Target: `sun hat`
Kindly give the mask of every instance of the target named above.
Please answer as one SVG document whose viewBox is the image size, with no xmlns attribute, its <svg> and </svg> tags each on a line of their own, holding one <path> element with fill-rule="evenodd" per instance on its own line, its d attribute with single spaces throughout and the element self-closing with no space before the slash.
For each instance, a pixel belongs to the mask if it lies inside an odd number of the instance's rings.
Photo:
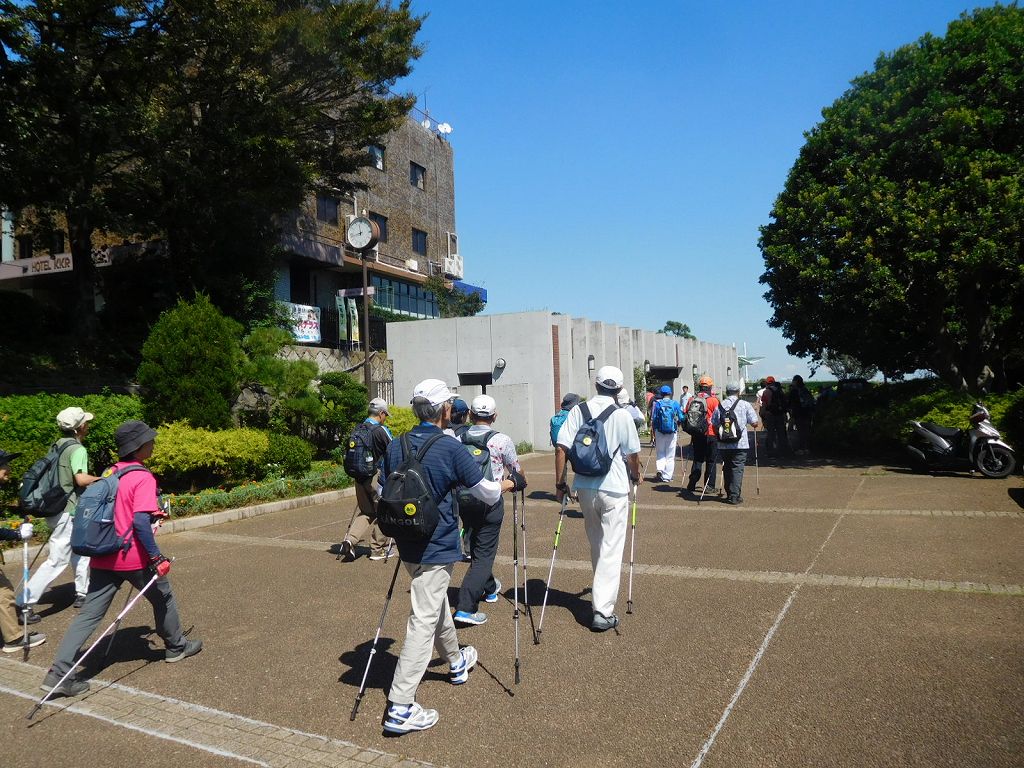
<svg viewBox="0 0 1024 768">
<path fill-rule="evenodd" d="M 740 389 L 739 381 L 729 381 L 726 386 L 726 393 L 739 393 Z"/>
<path fill-rule="evenodd" d="M 479 395 L 473 399 L 470 410 L 474 415 L 485 417 L 489 417 L 495 415 L 496 411 L 496 403 L 492 396 L 486 395 Z"/>
<path fill-rule="evenodd" d="M 665 395 L 671 395 L 672 391 L 671 387 L 667 385 L 662 385 L 659 390 L 660 394 Z"/>
<path fill-rule="evenodd" d="M 560 408 L 563 410 L 569 410 L 579 403 L 580 399 L 579 395 L 570 391 L 564 395 L 562 399 Z"/>
<path fill-rule="evenodd" d="M 381 398 L 374 398 L 369 403 L 369 411 L 372 413 L 382 413 L 389 414 L 388 405 L 386 401 Z"/>
<path fill-rule="evenodd" d="M 72 406 L 62 410 L 57 414 L 56 421 L 59 428 L 63 430 L 77 430 L 85 423 L 94 419 L 94 414 L 85 411 L 81 408 L 76 406 Z"/>
<path fill-rule="evenodd" d="M 115 431 L 115 441 L 118 457 L 124 459 L 132 454 L 145 444 L 157 437 L 157 432 L 142 421 L 136 420 L 131 420 L 121 424 Z"/>
<path fill-rule="evenodd" d="M 414 388 L 412 402 L 414 402 L 418 399 L 426 400 L 430 405 L 435 406 L 440 405 L 452 399 L 453 395 L 445 383 L 438 379 L 427 379 L 422 381 Z"/>
<path fill-rule="evenodd" d="M 609 365 L 600 367 L 597 372 L 595 378 L 595 383 L 600 386 L 606 389 L 617 390 L 622 388 L 623 384 L 623 373 L 619 368 Z"/>
<path fill-rule="evenodd" d="M 22 455 L 21 453 L 15 453 L 7 452 L 6 450 L 0 449 L 0 467 L 3 467 L 7 465 L 12 461 Z"/>
</svg>

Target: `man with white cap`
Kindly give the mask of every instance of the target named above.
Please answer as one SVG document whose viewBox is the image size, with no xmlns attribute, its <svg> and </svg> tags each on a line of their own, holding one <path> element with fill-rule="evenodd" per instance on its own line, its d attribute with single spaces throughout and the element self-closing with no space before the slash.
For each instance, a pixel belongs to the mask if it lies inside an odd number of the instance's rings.
<svg viewBox="0 0 1024 768">
<path fill-rule="evenodd" d="M 723 478 L 727 496 L 726 502 L 733 505 L 741 504 L 743 500 L 741 495 L 744 470 L 749 445 L 747 427 L 760 425 L 757 416 L 752 405 L 739 397 L 740 385 L 735 381 L 729 381 L 726 387 L 727 396 L 715 411 L 712 417 L 713 426 L 717 429 L 726 419 L 730 419 L 738 427 L 739 439 L 731 439 L 719 434 L 718 452 L 723 464 Z"/>
<path fill-rule="evenodd" d="M 591 419 L 596 418 L 611 406 L 615 409 L 602 424 L 608 452 L 613 459 L 607 474 L 596 476 L 575 474 L 573 488 L 578 495 L 591 550 L 591 559 L 594 572 L 592 590 L 593 618 L 590 629 L 599 632 L 614 628 L 619 622 L 615 609 L 619 588 L 622 558 L 627 526 L 629 485 L 641 483 L 639 458 L 640 446 L 638 432 L 631 416 L 626 410 L 616 407 L 616 395 L 623 387 L 623 373 L 615 366 L 603 366 L 597 372 L 595 379 L 597 394 L 584 403 L 572 409 L 558 435 L 556 454 L 557 497 L 560 502 L 569 489 L 563 480 L 568 452 L 586 418 L 582 411 L 585 406 Z M 617 454 L 621 454 L 625 461 L 619 460 Z"/>
<path fill-rule="evenodd" d="M 454 619 L 456 623 L 475 625 L 483 624 L 487 619 L 487 614 L 478 610 L 481 598 L 490 603 L 498 602 L 501 583 L 493 575 L 492 570 L 504 513 L 504 502 L 502 497 L 493 505 L 486 505 L 459 492 L 459 511 L 470 545 L 471 563 L 460 588 Z M 525 481 L 513 441 L 508 435 L 491 428 L 497 417 L 496 401 L 485 393 L 474 398 L 469 408 L 471 427 L 459 437 L 471 454 L 487 452 L 488 456 L 480 458 L 489 462 L 493 480 L 500 482 L 508 475 L 525 488 Z"/>
<path fill-rule="evenodd" d="M 75 573 L 76 596 L 73 607 L 80 608 L 85 600 L 89 583 L 89 558 L 73 554 L 71 550 L 72 521 L 81 493 L 98 478 L 89 474 L 87 452 L 82 443 L 89 430 L 94 415 L 75 405 L 64 409 L 57 414 L 56 422 L 62 436 L 55 444 L 59 452 L 58 478 L 63 491 L 70 494 L 64 509 L 60 514 L 45 518 L 51 531 L 48 557 L 29 580 L 25 589 L 19 596 L 18 606 L 23 622 L 31 624 L 40 620 L 33 607 L 51 582 L 70 564 Z"/>
<path fill-rule="evenodd" d="M 355 559 L 354 546 L 364 539 L 369 539 L 371 545 L 370 560 L 382 560 L 386 558 L 389 539 L 380 530 L 376 522 L 378 494 L 374 478 L 380 462 L 393 438 L 385 423 L 389 415 L 388 405 L 382 398 L 373 398 L 369 404 L 368 417 L 355 430 L 349 440 L 349 446 L 370 454 L 364 458 L 372 458 L 372 468 L 368 468 L 362 477 L 354 477 L 358 510 L 342 542 L 331 550 L 338 553 L 338 559 L 347 562 Z M 358 446 L 352 441 L 358 441 Z"/>
<path fill-rule="evenodd" d="M 477 660 L 477 652 L 471 645 L 460 649 L 447 595 L 453 565 L 462 559 L 458 520 L 452 504 L 452 491 L 461 486 L 468 489 L 485 504 L 494 505 L 502 492 L 515 489 L 513 480 L 488 481 L 459 440 L 442 433 L 442 425 L 449 421 L 454 396 L 443 381 L 428 378 L 415 386 L 411 403 L 415 415 L 421 422 L 406 434 L 409 450 L 417 455 L 439 513 L 438 523 L 428 540 L 396 540 L 401 559 L 411 577 L 410 591 L 411 607 L 405 639 L 395 670 L 383 723 L 386 732 L 399 734 L 428 729 L 437 723 L 439 716 L 437 710 L 425 709 L 416 701 L 416 693 L 435 646 L 450 666 L 449 681 L 456 685 L 465 683 Z M 403 463 L 403 441 L 395 440 L 388 446 L 381 471 L 382 484 L 386 489 L 387 477 Z M 433 439 L 424 452 L 419 449 Z"/>
</svg>

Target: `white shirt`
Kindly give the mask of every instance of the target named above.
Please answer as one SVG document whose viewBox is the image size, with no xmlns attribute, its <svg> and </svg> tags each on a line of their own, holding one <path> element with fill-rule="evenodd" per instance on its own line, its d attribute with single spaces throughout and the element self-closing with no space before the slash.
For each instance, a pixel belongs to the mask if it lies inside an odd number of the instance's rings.
<svg viewBox="0 0 1024 768">
<path fill-rule="evenodd" d="M 740 441 L 733 443 L 717 442 L 718 450 L 740 450 L 749 448 L 749 444 L 747 432 L 747 426 L 757 425 L 759 421 L 753 407 L 746 400 L 740 400 L 735 409 L 736 423 L 741 427 Z M 731 395 L 721 402 L 719 407 L 712 416 L 712 424 L 717 427 L 721 422 L 723 413 L 733 407 L 733 403 L 739 399 L 737 395 Z"/>
<path fill-rule="evenodd" d="M 608 449 L 613 459 L 609 472 L 603 476 L 574 476 L 573 489 L 586 488 L 624 495 L 628 494 L 630 485 L 625 462 L 620 458 L 641 452 L 640 442 L 637 429 L 630 414 L 624 409 L 616 407 L 604 423 L 603 428 Z M 577 404 L 569 413 L 558 434 L 557 444 L 568 450 L 584 421 L 581 406 Z M 610 406 L 616 406 L 614 399 L 603 395 L 596 395 L 585 402 L 592 418 L 595 418 Z"/>
</svg>

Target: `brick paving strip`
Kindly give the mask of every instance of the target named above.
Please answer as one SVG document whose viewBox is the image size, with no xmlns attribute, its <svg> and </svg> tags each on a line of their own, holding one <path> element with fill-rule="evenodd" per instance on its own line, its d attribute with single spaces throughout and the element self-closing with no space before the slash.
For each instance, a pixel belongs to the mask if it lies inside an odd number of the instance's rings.
<svg viewBox="0 0 1024 768">
<path fill-rule="evenodd" d="M 924 517 L 989 518 L 1017 518 L 1024 519 L 1024 513 L 1016 511 L 1002 510 L 947 510 L 925 509 L 916 510 L 900 509 L 857 509 L 789 507 L 760 507 L 744 503 L 742 506 L 736 507 L 717 504 L 707 508 L 717 514 L 750 512 L 759 513 L 772 513 L 817 514 L 856 516 Z M 677 505 L 639 503 L 640 509 L 681 511 L 682 507 Z"/>
<path fill-rule="evenodd" d="M 84 697 L 72 700 L 60 698 L 48 703 L 33 723 L 42 724 L 53 711 L 68 712 L 94 718 L 110 724 L 188 746 L 199 750 L 267 768 L 317 766 L 334 766 L 341 768 L 432 768 L 430 764 L 371 749 L 363 748 L 351 743 L 283 727 L 95 678 L 91 678 L 94 690 Z M 0 692 L 32 701 L 38 700 L 43 694 L 38 687 L 46 670 L 31 664 L 0 658 Z"/>
<path fill-rule="evenodd" d="M 763 571 L 752 571 L 646 564 L 638 563 L 634 565 L 635 573 L 689 579 L 715 579 L 744 582 L 790 584 L 794 585 L 897 589 L 934 592 L 945 591 L 964 593 L 998 594 L 1019 596 L 1024 594 L 1024 585 L 910 578 L 895 578 L 875 576 L 844 576 L 824 574 Z M 256 546 L 325 551 L 330 542 L 287 539 L 204 532 L 183 534 L 186 538 L 199 537 L 206 541 L 222 542 L 239 546 Z M 593 568 L 589 561 L 559 559 L 556 566 L 561 569 L 589 571 Z M 543 568 L 549 564 L 548 558 L 528 558 L 528 567 Z M 512 557 L 498 556 L 495 561 L 504 565 L 512 565 Z"/>
</svg>

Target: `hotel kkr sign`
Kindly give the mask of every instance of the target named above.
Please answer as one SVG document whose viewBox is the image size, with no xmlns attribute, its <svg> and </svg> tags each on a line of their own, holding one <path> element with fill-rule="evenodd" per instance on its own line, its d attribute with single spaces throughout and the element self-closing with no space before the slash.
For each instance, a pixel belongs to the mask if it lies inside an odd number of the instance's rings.
<svg viewBox="0 0 1024 768">
<path fill-rule="evenodd" d="M 73 271 L 73 256 L 69 253 L 64 253 L 51 256 L 41 256 L 28 259 L 20 259 L 4 262 L 4 265 L 15 268 L 13 269 L 0 271 L 0 280 L 38 275 Z M 100 267 L 109 266 L 111 262 L 109 251 L 94 251 L 93 260 L 95 266 Z"/>
</svg>

